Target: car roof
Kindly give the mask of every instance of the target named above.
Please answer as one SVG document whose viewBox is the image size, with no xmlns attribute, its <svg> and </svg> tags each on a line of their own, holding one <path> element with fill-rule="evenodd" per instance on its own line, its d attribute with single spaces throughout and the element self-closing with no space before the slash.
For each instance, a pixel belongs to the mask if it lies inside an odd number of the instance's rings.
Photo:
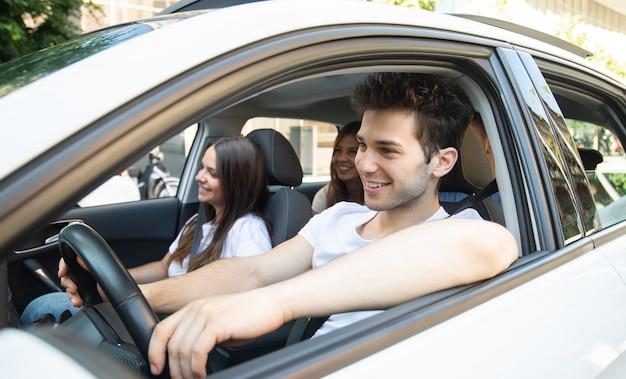
<svg viewBox="0 0 626 379">
<path fill-rule="evenodd" d="M 481 38 L 481 43 L 494 45 L 510 43 L 549 53 L 555 51 L 556 47 L 540 41 L 478 22 L 443 14 L 382 4 L 362 2 L 292 1 L 264 1 L 196 13 L 191 17 L 133 38 L 106 49 L 18 89 L 0 98 L 0 116 L 6 126 L 0 132 L 0 159 L 5 163 L 0 170 L 1 179 L 30 160 L 81 129 L 154 87 L 213 58 L 258 41 L 299 30 L 323 27 L 355 25 L 384 25 L 411 26 L 433 30 L 452 31 L 471 38 Z M 585 64 L 583 59 L 560 49 L 561 55 Z M 152 20 L 164 22 L 175 15 L 158 17 Z M 16 133 L 17 127 L 30 133 Z"/>
<path fill-rule="evenodd" d="M 266 1 L 268 0 L 182 0 L 177 2 L 162 10 L 159 14 L 169 14 L 177 12 L 181 12 L 197 10 L 202 10 L 222 8 L 237 5 L 255 2 Z"/>
</svg>

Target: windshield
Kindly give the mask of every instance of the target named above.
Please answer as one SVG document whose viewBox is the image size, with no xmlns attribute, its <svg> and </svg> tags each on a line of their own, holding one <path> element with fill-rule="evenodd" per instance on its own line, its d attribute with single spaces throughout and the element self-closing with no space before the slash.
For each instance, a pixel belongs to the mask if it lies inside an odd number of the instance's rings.
<svg viewBox="0 0 626 379">
<path fill-rule="evenodd" d="M 115 26 L 82 35 L 62 44 L 27 55 L 0 65 L 0 97 L 41 78 L 85 58 L 107 49 L 113 46 L 148 32 L 171 24 L 197 14 L 191 13 L 181 14 L 175 16 L 159 17 L 140 22 Z"/>
</svg>

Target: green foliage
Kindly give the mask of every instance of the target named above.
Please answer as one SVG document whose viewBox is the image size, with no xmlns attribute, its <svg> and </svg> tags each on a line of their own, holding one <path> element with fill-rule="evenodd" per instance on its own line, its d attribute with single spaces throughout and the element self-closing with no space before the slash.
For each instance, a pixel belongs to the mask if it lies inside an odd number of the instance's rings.
<svg viewBox="0 0 626 379">
<path fill-rule="evenodd" d="M 586 33 L 579 30 L 577 26 L 581 24 L 580 17 L 570 17 L 568 18 L 564 18 L 555 34 L 558 37 L 594 53 L 587 59 L 626 79 L 626 64 L 622 61 L 617 60 L 613 55 L 606 51 L 601 47 L 595 46 L 590 42 Z"/>
<path fill-rule="evenodd" d="M 620 196 L 626 196 L 626 174 L 624 173 L 604 173 L 605 176 L 613 186 L 616 190 Z"/>
<path fill-rule="evenodd" d="M 622 61 L 617 60 L 613 55 L 607 52 L 601 48 L 596 48 L 593 55 L 588 59 L 591 61 L 605 67 L 610 71 L 622 77 L 622 78 L 626 78 L 626 64 Z"/>
<path fill-rule="evenodd" d="M 89 0 L 0 0 L 0 62 L 5 62 L 34 51 L 56 45 L 80 34 L 79 23 L 81 6 L 92 12 L 99 11 L 98 7 Z"/>
<path fill-rule="evenodd" d="M 507 5 L 507 0 L 496 0 L 495 6 L 498 11 L 503 14 L 505 13 L 505 8 Z"/>
<path fill-rule="evenodd" d="M 436 4 L 438 0 L 383 0 L 382 2 L 390 4 L 408 7 L 415 7 L 420 8 L 425 10 L 434 11 Z"/>
</svg>

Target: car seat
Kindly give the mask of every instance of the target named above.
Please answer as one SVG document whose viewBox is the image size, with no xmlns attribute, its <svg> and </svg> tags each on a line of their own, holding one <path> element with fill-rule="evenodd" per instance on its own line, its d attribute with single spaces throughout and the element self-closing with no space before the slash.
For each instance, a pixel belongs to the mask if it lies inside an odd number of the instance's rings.
<svg viewBox="0 0 626 379">
<path fill-rule="evenodd" d="M 270 187 L 270 195 L 262 211 L 271 226 L 271 237 L 273 246 L 293 237 L 307 223 L 311 216 L 311 203 L 305 195 L 295 190 L 294 187 L 301 184 L 303 173 L 299 160 L 293 148 L 287 139 L 280 133 L 272 129 L 257 129 L 245 136 L 258 144 L 264 154 L 268 179 Z"/>
<path fill-rule="evenodd" d="M 465 197 L 473 195 L 489 185 L 493 181 L 491 173 L 490 165 L 479 138 L 471 127 L 468 127 L 465 132 L 457 161 L 452 170 L 441 179 L 440 188 L 439 190 L 441 199 L 445 199 L 447 194 L 461 194 Z M 477 201 L 470 206 L 477 210 L 484 219 L 494 221 L 504 225 L 504 217 L 501 205 L 496 201 L 488 197 Z M 441 200 L 441 204 L 449 214 L 455 213 L 460 205 L 464 203 L 463 201 L 449 201 Z"/>
</svg>

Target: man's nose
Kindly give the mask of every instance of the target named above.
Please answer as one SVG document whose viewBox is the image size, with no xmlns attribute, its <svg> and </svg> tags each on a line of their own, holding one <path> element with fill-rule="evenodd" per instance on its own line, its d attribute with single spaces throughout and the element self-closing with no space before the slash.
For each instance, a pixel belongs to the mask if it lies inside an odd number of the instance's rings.
<svg viewBox="0 0 626 379">
<path fill-rule="evenodd" d="M 367 151 L 363 152 L 359 151 L 355 158 L 355 163 L 357 170 L 361 173 L 370 173 L 375 171 L 377 167 L 373 154 Z"/>
</svg>

